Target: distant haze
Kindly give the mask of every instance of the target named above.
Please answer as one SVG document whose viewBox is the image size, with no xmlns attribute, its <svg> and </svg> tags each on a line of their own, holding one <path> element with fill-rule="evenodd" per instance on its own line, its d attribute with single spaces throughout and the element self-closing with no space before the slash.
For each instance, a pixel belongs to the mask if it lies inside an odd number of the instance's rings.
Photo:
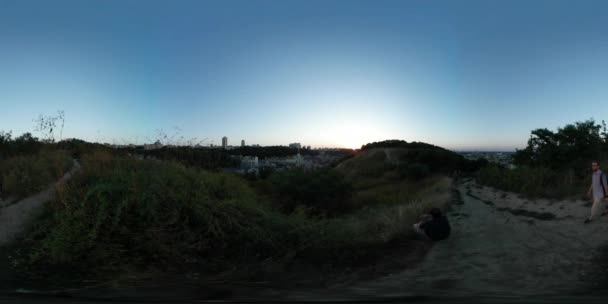
<svg viewBox="0 0 608 304">
<path fill-rule="evenodd" d="M 220 146 L 222 136 L 227 136 L 230 144 L 281 145 L 297 142 L 315 147 L 330 146 L 354 148 L 370 142 L 391 139 L 426 142 L 455 150 L 511 151 L 525 146 L 531 129 L 556 127 L 594 117 L 599 122 L 608 112 L 608 2 L 600 1 L 249 1 L 14 1 L 0 0 L 0 129 L 19 134 L 33 130 L 32 118 L 64 109 L 66 116 L 64 136 L 111 143 L 152 143 L 161 129 L 178 137 L 195 138 Z"/>
</svg>

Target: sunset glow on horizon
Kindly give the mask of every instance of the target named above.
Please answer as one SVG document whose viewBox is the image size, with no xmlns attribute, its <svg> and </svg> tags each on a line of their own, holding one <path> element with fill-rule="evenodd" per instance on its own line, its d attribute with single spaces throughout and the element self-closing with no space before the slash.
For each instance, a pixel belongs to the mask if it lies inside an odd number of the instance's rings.
<svg viewBox="0 0 608 304">
<path fill-rule="evenodd" d="M 574 4 L 569 1 L 551 1 L 551 10 L 537 2 L 517 1 L 432 1 L 198 1 L 106 1 L 95 3 L 76 1 L 0 1 L 0 129 L 18 134 L 34 131 L 32 120 L 41 115 L 52 115 L 62 109 L 66 115 L 64 137 L 111 143 L 149 143 L 157 139 L 158 130 L 180 130 L 176 137 L 218 145 L 224 135 L 234 144 L 286 145 L 294 141 L 314 147 L 360 148 L 362 144 L 389 139 L 425 142 L 450 149 L 514 150 L 525 146 L 531 129 L 555 127 L 592 118 L 600 121 L 608 115 L 608 90 L 605 84 L 608 79 L 608 4 L 599 0 Z"/>
</svg>

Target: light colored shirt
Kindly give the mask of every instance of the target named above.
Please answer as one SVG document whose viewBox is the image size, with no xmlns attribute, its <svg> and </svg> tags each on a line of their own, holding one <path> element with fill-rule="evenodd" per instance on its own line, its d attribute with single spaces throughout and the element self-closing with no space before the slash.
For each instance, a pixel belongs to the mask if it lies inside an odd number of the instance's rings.
<svg viewBox="0 0 608 304">
<path fill-rule="evenodd" d="M 597 169 L 592 175 L 592 188 L 594 200 L 599 200 L 604 198 L 606 193 L 604 193 L 604 189 L 608 192 L 608 184 L 607 177 L 605 174 L 602 179 L 603 181 L 604 187 L 603 189 L 602 186 L 600 182 L 600 178 L 601 174 L 603 174 L 601 170 Z"/>
</svg>

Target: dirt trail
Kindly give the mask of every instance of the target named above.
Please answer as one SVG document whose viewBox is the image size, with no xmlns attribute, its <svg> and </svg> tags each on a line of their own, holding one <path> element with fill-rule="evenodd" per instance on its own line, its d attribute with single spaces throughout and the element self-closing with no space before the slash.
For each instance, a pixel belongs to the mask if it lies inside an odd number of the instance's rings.
<svg viewBox="0 0 608 304">
<path fill-rule="evenodd" d="M 585 201 L 556 201 L 542 200 L 531 202 L 516 195 L 478 186 L 472 180 L 458 185 L 462 200 L 456 200 L 449 215 L 453 230 L 452 236 L 448 240 L 436 243 L 422 263 L 414 268 L 371 281 L 345 287 L 344 286 L 311 292 L 276 292 L 272 295 L 297 300 L 332 299 L 336 300 L 387 297 L 405 297 L 417 295 L 452 296 L 482 295 L 487 296 L 518 296 L 575 292 L 587 289 L 594 280 L 588 272 L 594 268 L 592 260 L 600 247 L 608 241 L 608 217 L 603 216 L 591 224 L 583 225 L 583 220 L 590 210 Z"/>
<path fill-rule="evenodd" d="M 53 198 L 55 194 L 55 186 L 68 180 L 80 167 L 79 163 L 74 160 L 71 170 L 67 173 L 58 181 L 40 193 L 30 196 L 6 207 L 0 208 L 0 246 L 4 245 L 14 238 L 18 234 L 22 232 L 28 219 L 29 219 L 39 213 L 42 205 Z"/>
</svg>

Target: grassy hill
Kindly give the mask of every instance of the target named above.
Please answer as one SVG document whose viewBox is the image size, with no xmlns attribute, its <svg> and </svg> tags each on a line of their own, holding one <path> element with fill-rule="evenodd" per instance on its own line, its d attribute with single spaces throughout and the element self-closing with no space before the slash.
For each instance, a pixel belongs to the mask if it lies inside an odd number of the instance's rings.
<svg viewBox="0 0 608 304">
<path fill-rule="evenodd" d="M 389 148 L 376 143 L 359 151 L 355 156 L 333 167 L 315 171 L 295 170 L 274 173 L 268 178 L 250 181 L 240 176 L 169 161 L 140 160 L 114 149 L 83 149 L 80 154 L 82 169 L 64 188 L 58 190 L 56 198 L 46 204 L 42 216 L 32 221 L 30 230 L 20 240 L 21 251 L 11 256 L 19 272 L 49 275 L 56 269 L 79 270 L 87 275 L 115 276 L 130 271 L 196 269 L 209 274 L 250 267 L 266 268 L 259 262 L 266 261 L 288 273 L 293 265 L 302 265 L 306 269 L 327 269 L 365 265 L 381 260 L 396 242 L 407 251 L 412 237 L 411 225 L 431 207 L 446 207 L 450 200 L 452 180 L 449 174 L 469 164 L 458 155 L 442 148 L 420 143 L 390 142 Z"/>
<path fill-rule="evenodd" d="M 358 207 L 366 207 L 380 205 L 401 205 L 413 202 L 422 202 L 424 206 L 429 207 L 433 206 L 444 207 L 449 198 L 451 180 L 449 177 L 458 171 L 467 171 L 474 167 L 472 163 L 466 160 L 460 155 L 446 149 L 425 143 L 415 142 L 410 143 L 397 140 L 389 140 L 364 145 L 359 153 L 353 157 L 340 163 L 335 167 L 336 171 L 345 176 L 345 179 L 354 185 L 353 204 Z"/>
<path fill-rule="evenodd" d="M 419 142 L 414 142 L 410 143 L 403 141 L 391 140 L 364 145 L 359 153 L 353 157 L 337 165 L 336 169 L 352 179 L 360 177 L 387 179 L 395 178 L 418 179 L 437 174 L 450 175 L 457 171 L 474 171 L 477 166 L 475 162 L 468 161 L 462 156 L 456 153 L 443 148 L 428 144 Z"/>
</svg>

